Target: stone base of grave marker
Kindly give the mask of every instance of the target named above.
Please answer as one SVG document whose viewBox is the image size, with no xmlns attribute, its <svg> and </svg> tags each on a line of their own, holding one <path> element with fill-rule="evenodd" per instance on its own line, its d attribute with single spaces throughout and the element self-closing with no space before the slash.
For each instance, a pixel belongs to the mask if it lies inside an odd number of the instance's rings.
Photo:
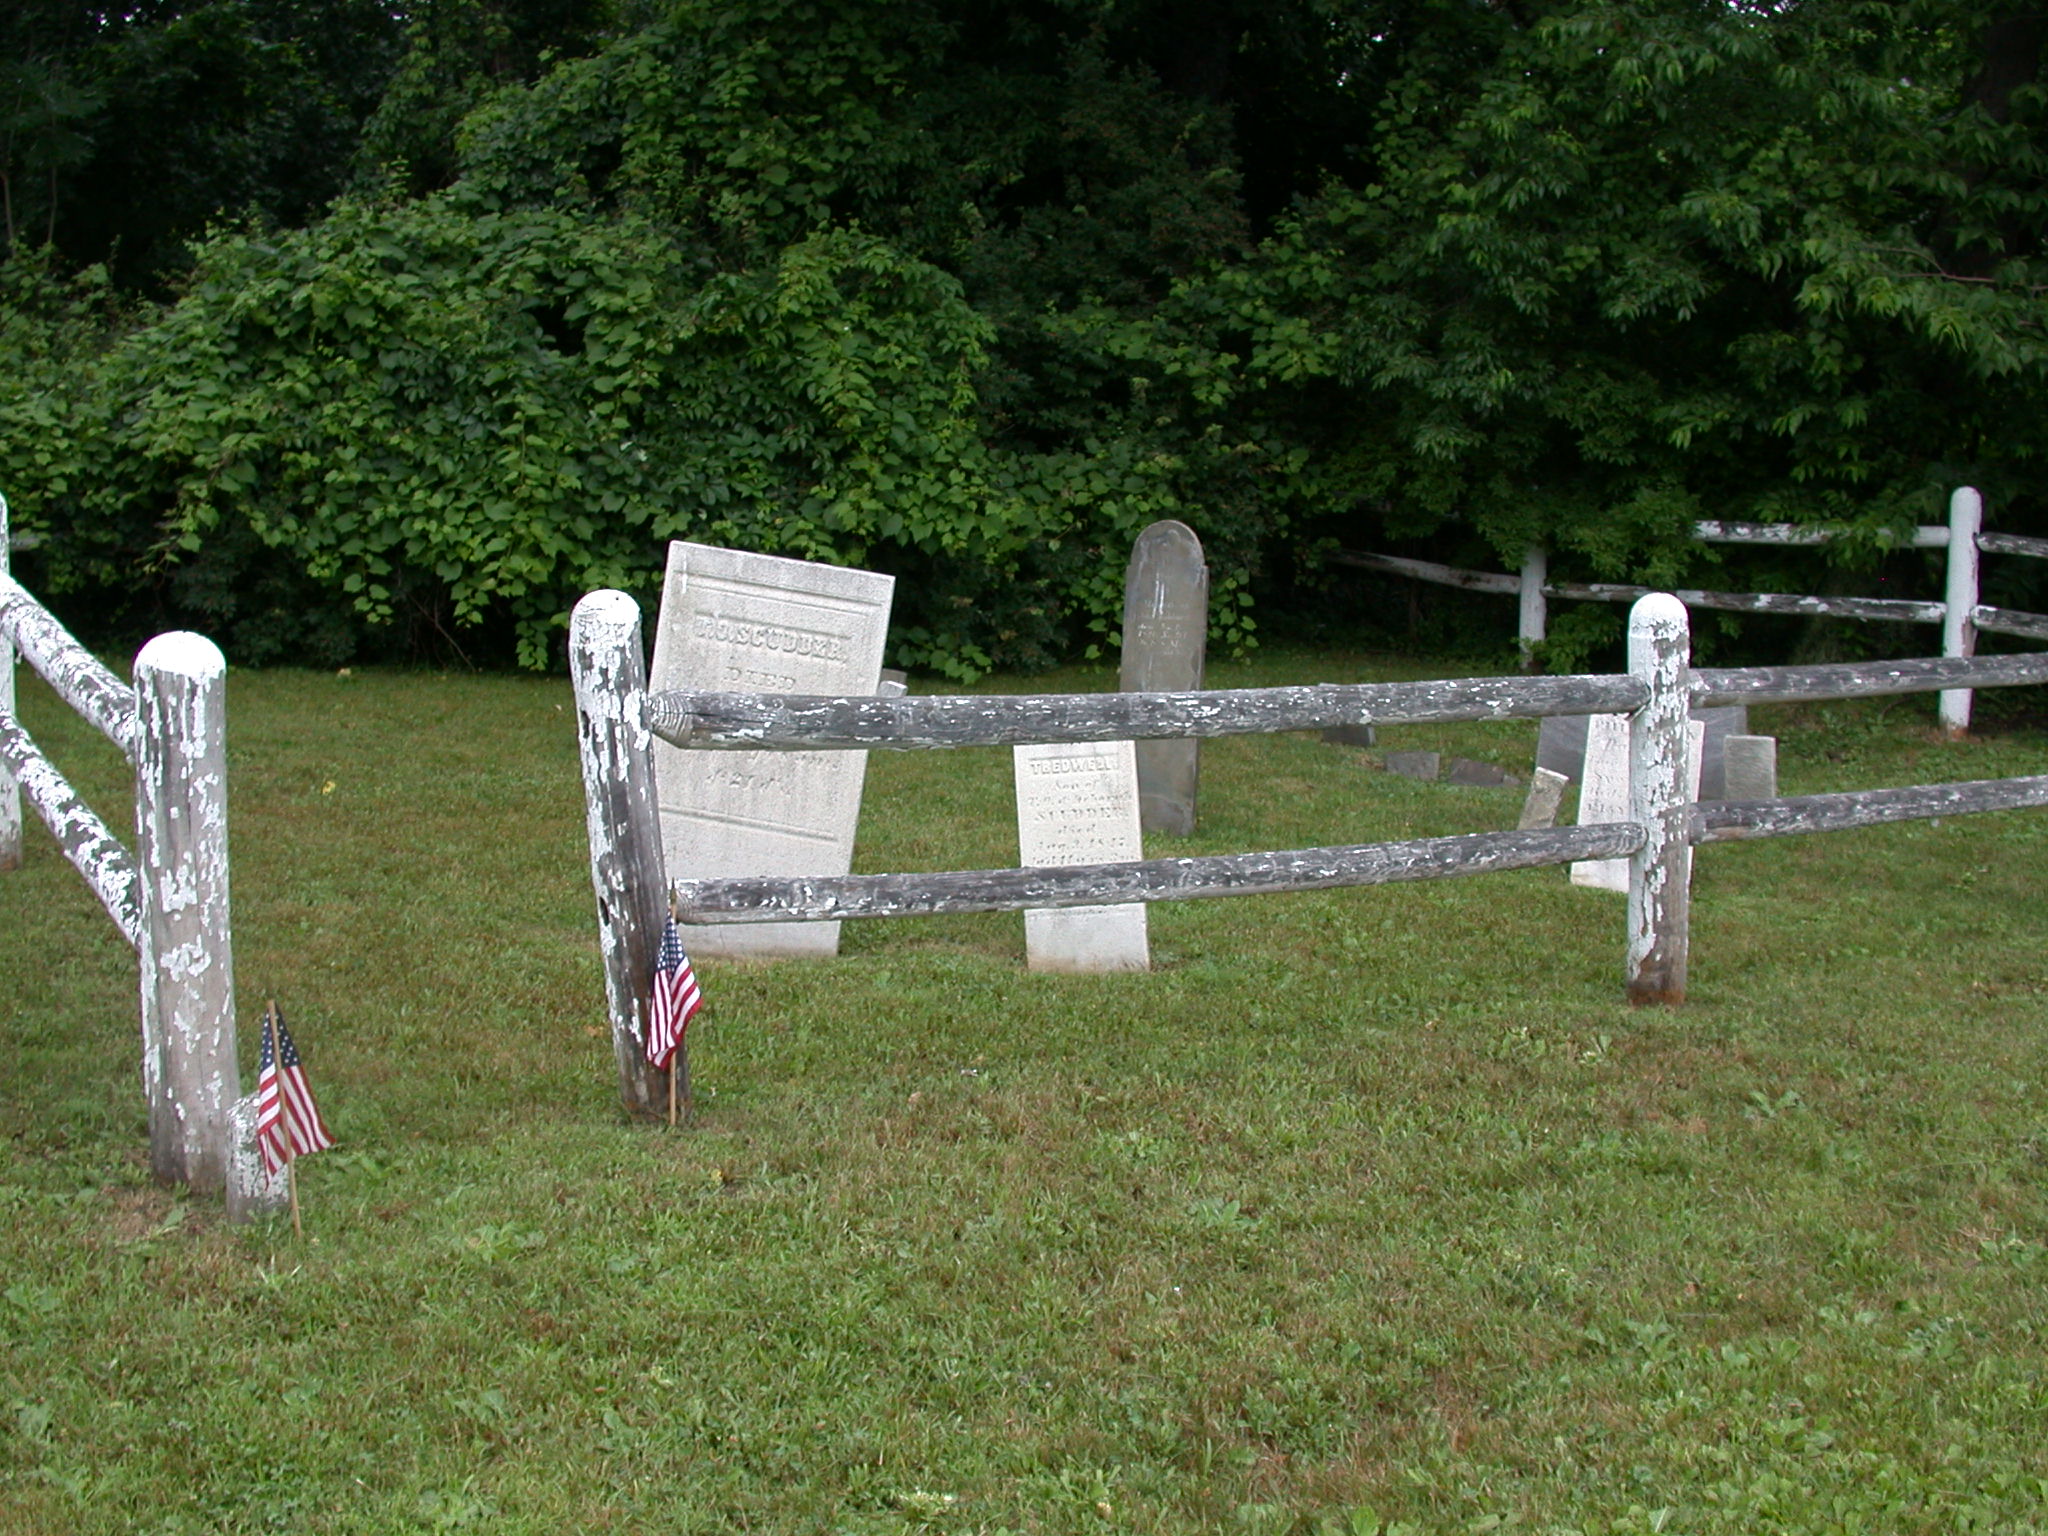
<svg viewBox="0 0 2048 1536">
<path fill-rule="evenodd" d="M 1022 746 L 1013 749 L 1021 866 L 1028 867 L 1125 862 L 1142 859 L 1134 743 L 1123 741 Z M 1143 903 L 1026 911 L 1027 968 L 1045 973 L 1149 970 L 1147 914 Z"/>
<path fill-rule="evenodd" d="M 1119 690 L 1126 692 L 1177 692 L 1199 690 L 1203 683 L 1208 612 L 1209 576 L 1198 537 L 1185 524 L 1167 519 L 1147 527 L 1137 539 L 1127 568 Z M 1190 738 L 1139 741 L 1135 744 L 1141 830 L 1185 837 L 1195 830 L 1200 741 Z"/>
<path fill-rule="evenodd" d="M 691 690 L 846 696 L 877 693 L 894 581 L 890 576 L 678 541 L 671 544 L 649 680 L 650 691 Z M 862 752 L 753 752 L 678 749 L 658 740 L 653 748 L 666 868 L 671 880 L 746 875 L 841 875 L 849 873 L 866 762 Z M 749 958 L 828 958 L 838 953 L 838 922 L 692 925 L 686 938 L 692 955 Z"/>
</svg>

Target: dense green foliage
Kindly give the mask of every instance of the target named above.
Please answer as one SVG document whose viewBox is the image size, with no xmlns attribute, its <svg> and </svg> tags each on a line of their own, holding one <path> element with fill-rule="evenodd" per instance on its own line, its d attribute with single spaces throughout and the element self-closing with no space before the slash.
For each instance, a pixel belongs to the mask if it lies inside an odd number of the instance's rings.
<svg viewBox="0 0 2048 1536">
<path fill-rule="evenodd" d="M 926 0 L 683 0 L 669 7 L 463 0 L 358 21 L 369 47 L 336 47 L 346 17 L 277 0 L 145 8 L 66 48 L 17 46 L 7 184 L 44 186 L 10 227 L 8 373 L 0 382 L 0 474 L 50 590 L 119 591 L 214 630 L 238 656 L 342 657 L 382 636 L 426 635 L 543 665 L 576 594 L 599 582 L 650 593 L 664 539 L 688 536 L 899 572 L 896 660 L 968 676 L 992 664 L 1044 664 L 1114 630 L 1121 563 L 1139 527 L 1175 515 L 1202 534 L 1218 577 L 1218 639 L 1247 642 L 1252 591 L 1298 592 L 1332 539 L 1494 562 L 1541 538 L 1587 574 L 1675 579 L 1710 559 L 1683 534 L 1702 515 L 1846 523 L 1852 561 L 1966 480 L 1990 493 L 1996 526 L 2026 532 L 2044 516 L 2035 451 L 2048 371 L 2041 15 L 1928 0 L 1739 5 L 1663 0 L 1177 6 L 1044 0 L 963 11 Z M 166 78 L 197 91 L 201 39 L 239 116 L 180 111 Z M 94 188 L 163 182 L 116 233 L 122 205 Z M 301 73 L 248 89 L 249 59 L 276 54 Z M 82 264 L 110 258 L 123 312 Z"/>
</svg>

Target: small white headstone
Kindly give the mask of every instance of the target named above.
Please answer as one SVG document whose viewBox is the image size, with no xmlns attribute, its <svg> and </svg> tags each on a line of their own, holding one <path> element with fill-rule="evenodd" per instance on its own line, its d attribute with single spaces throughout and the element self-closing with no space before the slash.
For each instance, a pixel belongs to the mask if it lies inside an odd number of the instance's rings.
<svg viewBox="0 0 2048 1536">
<path fill-rule="evenodd" d="M 894 581 L 890 576 L 678 541 L 671 544 L 649 682 L 650 689 L 851 696 L 877 693 Z M 748 875 L 845 875 L 850 868 L 866 762 L 865 752 L 752 752 L 679 749 L 656 741 L 655 767 L 665 861 L 671 880 Z M 693 955 L 752 957 L 829 957 L 837 953 L 838 922 L 692 925 L 687 942 Z"/>
<path fill-rule="evenodd" d="M 1579 800 L 1579 825 L 1587 825 L 1630 821 L 1630 719 L 1622 714 L 1588 716 L 1583 780 Z M 1627 894 L 1629 879 L 1629 859 L 1579 860 L 1570 865 L 1570 879 L 1575 885 Z M 1699 718 L 1689 720 L 1689 794 L 1695 802 L 1699 797 L 1706 726 Z"/>
<path fill-rule="evenodd" d="M 1013 748 L 1021 867 L 1129 862 L 1142 858 L 1134 743 L 1122 741 L 1021 746 Z M 1149 970 L 1147 915 L 1142 903 L 1026 911 L 1027 964 L 1030 970 L 1067 972 Z"/>
</svg>

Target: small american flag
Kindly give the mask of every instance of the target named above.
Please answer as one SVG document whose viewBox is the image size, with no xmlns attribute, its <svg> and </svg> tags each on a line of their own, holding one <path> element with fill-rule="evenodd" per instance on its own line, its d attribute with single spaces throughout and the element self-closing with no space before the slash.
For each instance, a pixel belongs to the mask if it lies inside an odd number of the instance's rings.
<svg viewBox="0 0 2048 1536">
<path fill-rule="evenodd" d="M 257 1139 L 266 1170 L 273 1175 L 294 1158 L 331 1147 L 334 1143 L 315 1103 L 300 1059 L 281 1012 L 272 1007 L 266 1022 L 260 1060 L 258 1084 Z"/>
<path fill-rule="evenodd" d="M 666 920 L 658 950 L 651 991 L 645 1059 L 657 1069 L 668 1069 L 683 1040 L 691 1018 L 704 1002 L 673 915 Z"/>
</svg>

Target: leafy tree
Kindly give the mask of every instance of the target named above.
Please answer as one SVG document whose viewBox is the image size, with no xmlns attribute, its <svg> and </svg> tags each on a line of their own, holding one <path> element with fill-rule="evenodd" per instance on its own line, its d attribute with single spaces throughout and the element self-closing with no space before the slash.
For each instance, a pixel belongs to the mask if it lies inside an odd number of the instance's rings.
<svg viewBox="0 0 2048 1536">
<path fill-rule="evenodd" d="M 1673 580 L 1712 558 L 1684 537 L 1697 516 L 1830 519 L 1858 529 L 1852 559 L 1965 478 L 1992 490 L 2007 528 L 2037 519 L 2043 348 L 2041 11 L 1974 12 L 1955 0 L 1377 0 L 1031 0 L 967 9 L 924 0 L 684 0 L 656 11 L 577 0 L 441 0 L 364 26 L 388 51 L 352 74 L 290 0 L 137 11 L 133 34 L 93 44 L 107 121 L 181 82 L 248 80 L 247 59 L 297 61 L 293 101 L 254 86 L 190 138 L 124 148 L 178 211 L 121 226 L 155 270 L 200 207 L 236 217 L 197 246 L 180 299 L 53 388 L 74 477 L 68 501 L 15 487 L 57 581 L 97 581 L 109 572 L 227 628 L 241 655 L 321 637 L 330 654 L 412 623 L 543 661 L 576 593 L 599 582 L 646 588 L 663 539 L 685 535 L 899 571 L 899 660 L 965 674 L 1065 655 L 1112 632 L 1129 539 L 1157 516 L 1192 522 L 1217 565 L 1221 639 L 1249 641 L 1248 596 L 1337 540 L 1410 540 L 1452 558 L 1513 558 L 1539 538 L 1595 573 Z M 112 244 L 75 210 L 73 260 Z"/>
<path fill-rule="evenodd" d="M 1386 53 L 1370 152 L 1287 219 L 1254 257 L 1189 282 L 1138 343 L 1123 316 L 1101 322 L 1229 419 L 1246 411 L 1301 451 L 1290 486 L 1315 532 L 1451 542 L 1475 537 L 1502 561 L 1540 539 L 1603 573 L 1670 582 L 1711 557 L 1685 537 L 1696 517 L 1840 522 L 1871 535 L 1938 514 L 1938 496 L 1965 479 L 1989 485 L 2012 523 L 2040 516 L 2036 460 L 2044 365 L 2042 118 L 2036 17 L 2031 56 L 1985 85 L 1977 49 L 2000 31 L 1950 3 L 1741 5 L 1604 1 L 1455 10 L 1418 7 L 1374 44 Z"/>
</svg>

